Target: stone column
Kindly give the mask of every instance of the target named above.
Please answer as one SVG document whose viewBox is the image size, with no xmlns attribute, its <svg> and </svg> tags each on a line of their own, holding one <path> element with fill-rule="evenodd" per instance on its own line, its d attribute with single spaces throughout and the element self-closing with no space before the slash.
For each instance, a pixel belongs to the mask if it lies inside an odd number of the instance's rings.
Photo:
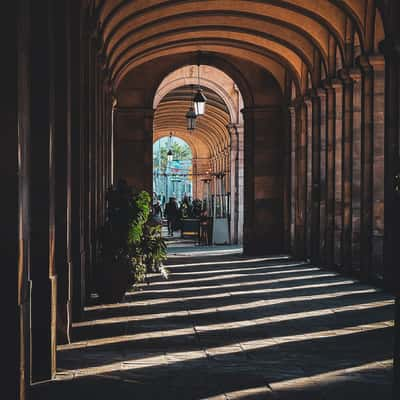
<svg viewBox="0 0 400 400">
<path fill-rule="evenodd" d="M 290 251 L 293 255 L 295 251 L 295 228 L 296 206 L 296 185 L 297 187 L 296 152 L 297 141 L 296 130 L 296 110 L 294 106 L 289 106 L 290 124 L 290 134 L 291 138 L 290 142 L 291 146 L 291 153 L 290 157 L 291 161 L 291 189 L 290 196 L 291 200 L 290 221 Z"/>
<path fill-rule="evenodd" d="M 7 13 L 0 27 L 2 38 L 2 50 L 7 56 L 2 61 L 2 71 L 4 78 L 2 85 L 2 95 L 4 99 L 1 109 L 2 131 L 0 138 L 0 168 L 4 190 L 2 198 L 0 233 L 2 239 L 0 243 L 1 251 L 2 279 L 3 283 L 1 297 L 5 313 L 2 319 L 2 339 L 6 350 L 2 355 L 2 362 L 6 367 L 2 377 L 2 387 L 3 397 L 24 400 L 29 383 L 30 376 L 30 314 L 29 247 L 29 143 L 30 129 L 29 125 L 30 87 L 30 24 L 29 5 L 27 1 L 16 1 L 7 4 Z"/>
<path fill-rule="evenodd" d="M 116 141 L 116 155 L 115 153 L 116 163 L 117 177 L 122 178 L 127 180 L 128 184 L 132 186 L 135 191 L 145 190 L 152 193 L 152 145 L 153 117 L 154 113 L 152 108 L 126 107 L 118 107 L 116 113 L 117 122 Z"/>
<path fill-rule="evenodd" d="M 66 33 L 69 28 L 69 8 L 65 1 L 61 0 L 55 9 L 55 29 L 54 38 L 56 42 L 54 59 L 55 75 L 54 109 L 55 115 L 54 119 L 55 141 L 55 233 L 55 269 L 57 273 L 57 343 L 62 344 L 70 341 L 71 302 L 72 272 L 71 247 L 71 237 L 70 233 L 71 221 L 71 118 L 71 112 L 70 71 L 69 67 L 70 55 L 70 43 Z"/>
<path fill-rule="evenodd" d="M 395 338 L 394 353 L 394 395 L 393 399 L 396 399 L 400 393 L 400 297 L 397 291 L 397 296 L 395 302 L 395 321 L 394 334 Z"/>
<path fill-rule="evenodd" d="M 370 275 L 373 279 L 383 280 L 383 258 L 384 226 L 385 176 L 384 160 L 385 138 L 385 61 L 382 54 L 370 55 L 368 61 L 371 69 L 373 85 L 372 92 L 372 134 L 371 153 L 372 161 L 370 182 L 371 188 L 371 218 L 366 221 L 370 223 L 369 229 L 370 241 L 365 243 L 371 247 L 369 252 L 371 261 L 369 265 Z"/>
<path fill-rule="evenodd" d="M 360 238 L 360 271 L 362 279 L 366 281 L 371 277 L 372 237 L 372 221 L 373 179 L 373 137 L 374 133 L 373 128 L 373 108 L 374 102 L 373 83 L 373 70 L 366 56 L 361 56 L 359 62 L 362 74 L 362 119 L 361 142 L 361 193 Z"/>
<path fill-rule="evenodd" d="M 336 103 L 335 90 L 331 84 L 326 85 L 327 103 L 327 131 L 326 154 L 326 220 L 325 243 L 325 265 L 330 268 L 334 266 L 334 243 L 335 221 L 335 144 L 336 122 Z"/>
<path fill-rule="evenodd" d="M 295 235 L 296 239 L 296 248 L 295 257 L 299 259 L 305 259 L 307 254 L 306 249 L 306 235 L 305 226 L 307 209 L 306 211 L 306 196 L 307 174 L 307 108 L 305 102 L 301 102 L 296 105 L 296 136 L 298 139 L 296 145 L 296 161 L 297 179 L 296 191 L 297 191 Z"/>
<path fill-rule="evenodd" d="M 55 49 L 54 26 L 54 3 L 46 1 L 39 7 L 31 7 L 31 74 L 30 123 L 32 134 L 29 147 L 30 167 L 30 179 L 29 192 L 31 208 L 30 229 L 30 255 L 31 307 L 31 375 L 33 382 L 53 379 L 55 373 L 56 333 L 57 280 L 54 262 L 55 252 L 55 195 L 54 191 L 55 177 L 55 151 L 54 122 L 55 118 L 54 107 L 54 53 Z"/>
<path fill-rule="evenodd" d="M 317 110 L 313 102 L 310 97 L 305 97 L 304 101 L 306 109 L 306 140 L 305 144 L 306 148 L 305 161 L 306 170 L 305 185 L 306 196 L 305 205 L 305 225 L 306 257 L 308 259 L 313 259 L 313 237 L 316 233 L 313 219 L 316 215 L 313 212 L 314 203 L 313 202 L 313 176 L 315 163 L 315 159 L 313 157 L 313 130 L 314 126 L 313 122 L 314 114 L 314 110 Z M 316 261 L 314 256 L 314 263 Z"/>
<path fill-rule="evenodd" d="M 86 156 L 84 149 L 85 126 L 83 117 L 85 85 L 83 77 L 85 72 L 85 61 L 81 54 L 87 43 L 85 35 L 80 29 L 81 21 L 81 6 L 76 2 L 72 3 L 68 2 L 70 9 L 70 24 L 68 30 L 67 29 L 70 42 L 70 55 L 69 59 L 70 79 L 71 156 L 71 242 L 72 276 L 73 281 L 72 288 L 72 318 L 75 322 L 81 320 L 85 303 L 85 265 L 86 261 L 85 236 L 84 225 L 85 227 L 84 200 L 85 193 L 84 183 Z"/>
<path fill-rule="evenodd" d="M 255 164 L 254 160 L 255 156 L 255 123 L 253 114 L 250 110 L 244 109 L 242 111 L 244 119 L 245 138 L 244 145 L 244 203 L 246 207 L 246 211 L 244 215 L 243 246 L 245 254 L 247 249 L 251 249 L 252 234 L 254 222 L 254 216 L 255 186 Z"/>
<path fill-rule="evenodd" d="M 231 242 L 237 244 L 241 243 L 242 239 L 243 221 L 242 222 L 243 214 L 243 146 L 243 126 L 236 124 L 229 124 L 228 129 L 230 133 L 230 149 L 228 157 L 229 161 L 230 177 L 231 209 Z"/>
<path fill-rule="evenodd" d="M 311 158 L 310 162 L 312 163 L 311 196 L 310 202 L 312 206 L 310 210 L 311 224 L 311 236 L 309 239 L 311 248 L 311 259 L 314 265 L 320 265 L 321 261 L 320 234 L 321 236 L 321 202 L 320 198 L 321 168 L 321 99 L 322 97 L 320 91 L 316 91 L 312 97 L 312 108 L 311 112 L 312 118 L 312 129 L 309 138 L 310 144 L 312 148 Z"/>
<path fill-rule="evenodd" d="M 86 284 L 86 297 L 89 299 L 92 289 L 91 284 L 93 272 L 93 266 L 95 262 L 95 237 L 96 215 L 96 154 L 95 150 L 96 116 L 95 100 L 96 96 L 96 41 L 91 32 L 88 36 L 87 63 L 87 69 L 86 76 L 88 84 L 87 89 L 87 95 L 85 99 L 87 104 L 87 113 L 86 140 L 85 147 L 87 160 L 86 173 L 85 191 L 86 224 L 85 228 L 87 240 L 86 245 L 86 274 L 85 278 Z"/>
<path fill-rule="evenodd" d="M 198 162 L 197 158 L 192 158 L 192 189 L 193 199 L 197 199 L 195 198 L 201 199 L 202 197 L 200 178 L 197 174 L 198 174 Z"/>
<path fill-rule="evenodd" d="M 350 76 L 353 81 L 353 130 L 352 153 L 352 165 L 353 169 L 352 174 L 352 269 L 355 273 L 360 274 L 361 270 L 360 245 L 361 231 L 361 197 L 362 163 L 362 134 L 363 130 L 362 117 L 362 109 L 363 87 L 361 71 L 358 69 L 350 70 Z"/>
<path fill-rule="evenodd" d="M 236 244 L 238 243 L 238 236 L 237 227 L 238 217 L 238 187 L 237 183 L 238 179 L 238 133 L 235 125 L 230 123 L 227 127 L 230 135 L 230 182 L 231 204 L 230 210 L 231 216 L 230 227 L 231 239 L 231 243 Z"/>
<path fill-rule="evenodd" d="M 275 254 L 283 252 L 283 166 L 282 115 L 280 107 L 272 105 L 268 106 L 250 108 L 244 109 L 245 125 L 245 172 L 246 176 L 245 183 L 245 226 L 244 251 L 248 254 Z"/>
<path fill-rule="evenodd" d="M 386 79 L 385 88 L 385 185 L 384 257 L 384 278 L 385 286 L 393 291 L 396 297 L 394 368 L 394 399 L 399 398 L 400 394 L 400 279 L 399 256 L 400 218 L 400 96 L 400 30 L 397 16 L 400 9 L 400 3 L 392 1 L 388 7 L 391 7 L 392 29 L 396 32 L 397 36 L 388 37 L 382 45 L 385 58 L 385 75 Z"/>
<path fill-rule="evenodd" d="M 291 119 L 290 112 L 287 108 L 284 111 L 284 140 L 283 149 L 284 153 L 283 160 L 283 193 L 284 215 L 284 250 L 286 254 L 290 254 L 291 250 L 291 205 L 292 207 L 291 184 L 292 173 L 291 156 L 292 146 L 291 142 L 292 138 L 291 131 Z"/>
<path fill-rule="evenodd" d="M 231 192 L 231 188 L 230 184 L 231 184 L 230 176 L 231 172 L 230 163 L 230 146 L 227 146 L 224 150 L 224 170 L 226 174 L 225 177 L 225 185 L 227 193 L 229 193 Z"/>
<path fill-rule="evenodd" d="M 346 71 L 341 71 L 341 77 L 343 81 L 343 101 L 344 105 L 343 126 L 343 183 L 342 193 L 343 203 L 343 219 L 342 224 L 343 228 L 342 235 L 342 246 L 343 266 L 346 271 L 350 271 L 352 266 L 352 184 L 353 166 L 352 162 L 353 152 L 353 81 Z"/>
<path fill-rule="evenodd" d="M 319 164 L 320 172 L 319 193 L 320 207 L 319 211 L 320 213 L 319 247 L 320 255 L 320 265 L 326 266 L 326 236 L 327 222 L 326 218 L 327 212 L 327 95 L 326 90 L 322 89 L 317 90 L 317 94 L 320 98 L 320 151 L 320 166 Z"/>
<path fill-rule="evenodd" d="M 237 228 L 237 240 L 238 244 L 242 244 L 243 242 L 244 213 L 244 128 L 242 124 L 236 126 L 237 134 L 237 169 L 236 174 L 237 178 L 236 180 L 237 184 L 236 188 L 237 192 L 236 199 L 237 204 L 236 208 Z"/>
<path fill-rule="evenodd" d="M 342 241 L 343 229 L 343 147 L 343 104 L 343 84 L 340 79 L 332 80 L 332 87 L 334 90 L 335 101 L 334 99 L 335 106 L 334 110 L 335 114 L 334 163 L 334 226 L 334 263 L 336 267 L 341 267 L 343 264 Z"/>
</svg>

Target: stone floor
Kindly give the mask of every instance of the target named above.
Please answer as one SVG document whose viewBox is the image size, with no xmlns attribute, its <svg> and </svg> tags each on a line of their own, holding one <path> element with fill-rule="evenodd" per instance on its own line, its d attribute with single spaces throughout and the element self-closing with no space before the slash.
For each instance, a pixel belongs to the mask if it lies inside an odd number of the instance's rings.
<svg viewBox="0 0 400 400">
<path fill-rule="evenodd" d="M 201 252 L 201 248 L 187 247 L 186 252 L 170 250 L 169 267 L 171 274 L 168 281 L 157 275 L 150 277 L 150 284 L 141 286 L 138 291 L 127 293 L 123 303 L 87 307 L 85 321 L 73 326 L 73 343 L 58 348 L 58 373 L 55 381 L 50 384 L 37 386 L 33 393 L 33 399 L 141 399 L 145 400 L 156 399 L 251 399 L 304 400 L 391 399 L 393 332 L 393 298 L 379 290 L 307 264 L 294 262 L 287 258 L 245 258 L 232 248 L 213 248 L 207 253 Z"/>
</svg>

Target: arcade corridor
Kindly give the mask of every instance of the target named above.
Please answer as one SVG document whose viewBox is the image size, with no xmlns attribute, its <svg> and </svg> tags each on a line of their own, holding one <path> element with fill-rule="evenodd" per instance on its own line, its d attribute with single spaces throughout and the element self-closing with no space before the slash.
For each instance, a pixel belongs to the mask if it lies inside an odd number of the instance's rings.
<svg viewBox="0 0 400 400">
<path fill-rule="evenodd" d="M 0 136 L 0 167 L 3 188 L 0 222 L 3 320 L 1 330 L 4 346 L 11 351 L 2 361 L 7 367 L 3 391 L 18 400 L 90 397 L 94 389 L 98 397 L 121 399 L 126 394 L 142 399 L 174 398 L 178 400 L 212 398 L 345 399 L 356 393 L 384 400 L 400 399 L 400 0 L 42 0 L 2 1 L 2 114 Z M 133 196 L 158 199 L 153 187 L 153 142 L 174 136 L 190 146 L 191 164 L 183 174 L 198 207 L 187 214 L 186 232 L 190 235 L 203 217 L 203 243 L 226 244 L 243 249 L 243 254 L 170 256 L 171 279 L 163 282 L 156 276 L 141 292 L 127 293 L 124 303 L 115 303 L 103 296 L 103 306 L 92 302 L 107 290 L 132 288 L 134 272 L 143 267 L 148 251 L 127 253 L 131 214 L 119 212 L 132 206 Z M 174 154 L 165 153 L 167 166 L 154 173 L 179 179 Z M 108 230 L 116 214 L 120 220 L 119 230 Z M 118 187 L 120 204 L 111 208 Z M 147 210 L 154 206 L 148 199 L 141 204 Z M 289 259 L 275 259 L 278 254 L 287 254 Z"/>
</svg>

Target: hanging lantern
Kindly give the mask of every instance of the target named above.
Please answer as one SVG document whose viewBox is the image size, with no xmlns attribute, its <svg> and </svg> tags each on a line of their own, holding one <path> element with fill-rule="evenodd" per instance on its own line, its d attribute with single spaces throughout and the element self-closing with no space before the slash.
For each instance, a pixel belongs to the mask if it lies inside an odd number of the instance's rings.
<svg viewBox="0 0 400 400">
<path fill-rule="evenodd" d="M 196 93 L 193 99 L 194 107 L 194 109 L 196 116 L 203 115 L 205 112 L 205 108 L 206 100 L 207 100 L 201 89 L 200 82 L 200 73 L 201 57 L 201 53 L 199 53 L 198 58 L 198 88 Z"/>
<path fill-rule="evenodd" d="M 196 116 L 203 115 L 205 112 L 205 108 L 206 100 L 207 100 L 201 89 L 198 89 L 194 97 L 193 101 L 194 105 L 194 109 Z"/>
<path fill-rule="evenodd" d="M 190 107 L 188 112 L 186 113 L 187 123 L 187 128 L 190 132 L 191 131 L 195 129 L 196 121 L 196 114 L 193 108 L 194 107 Z"/>
<path fill-rule="evenodd" d="M 167 158 L 168 162 L 171 162 L 173 159 L 173 154 L 171 148 L 167 153 Z"/>
</svg>

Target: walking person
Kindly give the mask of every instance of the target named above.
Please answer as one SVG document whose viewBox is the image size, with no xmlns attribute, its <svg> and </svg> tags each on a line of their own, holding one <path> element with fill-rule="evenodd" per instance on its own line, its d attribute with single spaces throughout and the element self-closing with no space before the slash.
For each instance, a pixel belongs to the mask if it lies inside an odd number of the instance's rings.
<svg viewBox="0 0 400 400">
<path fill-rule="evenodd" d="M 173 233 L 176 228 L 177 223 L 179 216 L 179 210 L 177 202 L 175 198 L 171 197 L 165 207 L 165 217 L 167 218 L 168 224 L 168 232 L 169 236 L 173 236 Z"/>
<path fill-rule="evenodd" d="M 207 210 L 205 207 L 201 212 L 200 215 L 199 220 L 199 244 L 208 245 L 209 243 L 209 238 L 208 234 L 209 228 L 209 222 Z"/>
<path fill-rule="evenodd" d="M 152 219 L 151 217 L 152 224 L 157 225 L 162 225 L 162 210 L 159 202 L 158 200 L 153 204 L 152 209 Z"/>
</svg>

